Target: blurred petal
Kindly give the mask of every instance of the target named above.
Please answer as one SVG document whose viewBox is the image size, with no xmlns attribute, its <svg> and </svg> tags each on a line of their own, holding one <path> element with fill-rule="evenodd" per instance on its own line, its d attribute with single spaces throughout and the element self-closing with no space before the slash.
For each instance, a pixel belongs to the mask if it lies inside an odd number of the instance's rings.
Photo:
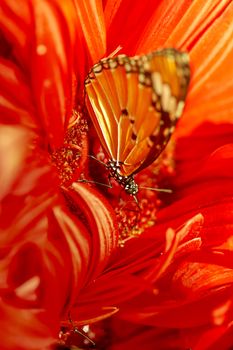
<svg viewBox="0 0 233 350">
<path fill-rule="evenodd" d="M 228 350 L 232 347 L 233 341 L 232 323 L 227 326 L 225 325 L 213 328 L 204 332 L 203 332 L 194 348 L 196 350 L 217 350 L 221 348 L 223 350 Z"/>
<path fill-rule="evenodd" d="M 191 83 L 187 101 L 187 107 L 184 115 L 181 119 L 179 126 L 179 134 L 189 133 L 203 121 L 211 121 L 217 123 L 232 122 L 232 111 L 233 99 L 232 95 L 233 83 L 231 78 L 233 74 L 232 60 L 233 56 L 233 6 L 232 2 L 226 1 L 221 1 L 215 7 L 214 12 L 219 11 L 219 13 L 214 13 L 214 18 L 212 18 L 213 12 L 210 7 L 210 18 L 207 20 L 211 21 L 207 26 L 206 30 L 201 32 L 201 36 L 196 39 L 190 53 L 192 73 Z M 203 8 L 201 12 L 206 17 L 206 13 Z M 197 22 L 195 25 L 199 26 L 200 22 Z M 214 3 L 210 1 L 207 3 Z"/>
<path fill-rule="evenodd" d="M 45 349 L 49 350 L 51 342 L 54 342 L 55 336 L 51 330 L 51 325 L 47 320 L 47 316 L 45 311 L 41 310 L 36 312 L 33 310 L 30 311 L 26 309 L 17 309 L 17 310 L 9 305 L 3 304 L 1 303 L 0 309 L 1 311 L 1 318 L 0 323 L 1 327 L 1 350 L 13 350 L 17 349 L 22 350 L 38 350 Z M 6 322 L 7 319 L 10 322 Z"/>
<path fill-rule="evenodd" d="M 186 12 L 192 4 L 192 0 L 180 0 L 175 2 L 167 0 L 169 1 L 161 1 L 157 4 L 154 4 L 155 9 L 154 14 L 150 20 L 147 24 L 141 35 L 139 42 L 138 41 L 137 53 L 147 53 L 154 50 L 164 47 L 174 47 L 181 48 L 179 45 L 178 40 L 174 40 L 172 44 L 170 44 L 170 39 L 179 24 L 185 16 Z"/>
<path fill-rule="evenodd" d="M 162 328 L 158 328 L 146 326 L 139 326 L 124 320 L 120 320 L 116 318 L 111 320 L 112 331 L 111 335 L 112 339 L 112 344 L 109 350 L 126 350 L 130 349 L 139 350 L 143 349 L 148 350 L 154 349 L 165 350 L 179 350 L 188 349 L 184 347 L 184 341 L 180 335 L 179 330 Z"/>
<path fill-rule="evenodd" d="M 113 2 L 111 1 L 106 3 L 105 12 L 106 17 L 107 15 L 106 21 L 108 26 L 107 39 L 107 51 L 108 55 L 112 53 L 119 45 L 122 47 L 122 52 L 130 56 L 132 56 L 138 53 L 142 53 L 142 50 L 138 51 L 138 46 L 148 34 L 145 32 L 148 25 L 153 20 L 153 16 L 156 16 L 156 12 L 157 8 L 161 1 L 157 2 L 153 1 L 154 0 L 137 1 L 132 4 L 132 1 L 128 0 L 125 0 L 120 2 Z"/>
<path fill-rule="evenodd" d="M 216 151 L 219 156 L 217 161 L 226 162 L 225 158 L 231 156 L 230 145 L 232 141 L 233 123 L 223 123 L 219 125 L 207 122 L 202 124 L 192 132 L 190 136 L 179 137 L 179 141 L 177 143 L 175 155 L 176 167 L 176 177 L 175 181 L 177 186 L 182 190 L 200 171 L 205 163 L 208 157 L 210 158 L 207 164 L 219 169 L 222 175 L 231 177 L 231 172 L 227 169 L 223 167 L 220 167 L 218 162 L 214 162 L 211 160 Z M 225 156 L 222 147 L 225 147 L 227 153 Z M 231 163 L 229 162 L 229 166 L 231 167 Z M 175 190 L 175 195 L 178 193 Z M 209 173 L 211 175 L 210 170 Z"/>
<path fill-rule="evenodd" d="M 26 155 L 27 151 L 27 143 L 29 139 L 29 136 L 25 129 L 21 127 L 17 127 L 1 125 L 0 128 L 0 181 L 1 185 L 0 192 L 0 200 L 2 200 L 11 189 L 14 183 L 17 179 L 19 174 L 22 170 L 22 165 L 25 160 Z"/>
<path fill-rule="evenodd" d="M 29 88 L 26 83 L 25 78 L 19 68 L 13 63 L 5 59 L 0 58 L 0 85 L 2 88 L 1 90 L 0 103 L 1 123 L 21 123 L 21 125 L 31 128 L 36 128 L 34 117 L 35 119 L 35 113 L 31 99 L 31 94 Z"/>
<path fill-rule="evenodd" d="M 35 107 L 37 111 L 37 119 L 47 133 L 47 138 L 52 148 L 61 144 L 64 134 L 64 129 L 67 125 L 73 106 L 73 86 L 74 72 L 73 67 L 75 31 L 75 9 L 70 1 L 63 5 L 57 1 L 49 2 L 44 0 L 39 2 L 34 0 L 32 4 L 28 1 L 24 2 L 23 7 L 19 6 L 13 1 L 9 2 L 4 1 L 2 7 L 4 15 L 4 20 L 2 29 L 6 39 L 14 46 L 15 59 L 20 61 L 20 65 L 22 70 L 25 75 L 23 80 L 27 81 L 31 88 L 31 95 L 29 100 L 33 101 Z M 27 50 L 22 53 L 22 49 L 26 46 Z M 28 76 L 31 78 L 28 82 Z"/>
<path fill-rule="evenodd" d="M 104 15 L 105 17 L 106 29 L 108 32 L 108 29 L 120 6 L 122 2 L 122 0 L 103 0 Z"/>
<path fill-rule="evenodd" d="M 191 50 L 208 30 L 216 25 L 215 23 L 222 22 L 221 17 L 224 12 L 231 4 L 231 0 L 210 0 L 206 1 L 202 0 L 197 0 L 199 1 L 190 2 L 190 6 L 186 10 L 180 21 L 176 25 L 171 32 L 166 44 L 170 46 L 175 46 L 181 49 Z M 181 4 L 185 1 L 181 1 Z"/>
<path fill-rule="evenodd" d="M 102 0 L 93 1 L 89 0 L 85 1 L 74 0 L 75 8 L 76 6 L 77 13 L 82 29 L 83 33 L 90 56 L 92 65 L 105 55 L 106 51 L 106 31 L 103 11 L 102 4 Z"/>
<path fill-rule="evenodd" d="M 12 48 L 12 52 L 14 57 L 22 64 L 28 67 L 28 63 L 30 52 L 30 47 L 29 43 L 31 39 L 31 33 L 28 29 L 32 24 L 31 11 L 30 2 L 27 0 L 20 3 L 13 0 L 9 1 L 2 0 L 1 3 L 1 29 L 6 39 L 10 44 Z"/>
<path fill-rule="evenodd" d="M 36 37 L 33 43 L 34 48 L 31 68 L 32 72 L 32 85 L 38 111 L 43 119 L 44 127 L 46 128 L 50 143 L 52 147 L 60 145 L 63 140 L 64 134 L 64 129 L 71 114 L 73 101 L 72 100 L 73 94 L 72 90 L 73 68 L 73 61 L 75 16 L 71 14 L 75 12 L 70 2 L 63 6 L 53 3 L 43 2 L 36 2 L 33 8 L 35 21 L 35 33 Z"/>
</svg>

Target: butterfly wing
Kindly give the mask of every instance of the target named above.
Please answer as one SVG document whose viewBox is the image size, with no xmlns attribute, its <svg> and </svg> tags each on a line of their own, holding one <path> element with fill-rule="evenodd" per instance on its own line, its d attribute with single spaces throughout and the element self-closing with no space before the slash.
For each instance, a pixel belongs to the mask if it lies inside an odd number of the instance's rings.
<svg viewBox="0 0 233 350">
<path fill-rule="evenodd" d="M 166 146 L 174 130 L 177 120 L 181 116 L 183 111 L 189 83 L 190 79 L 190 70 L 188 54 L 174 49 L 166 49 L 157 51 L 142 57 L 144 63 L 141 75 L 141 83 L 147 79 L 142 76 L 149 77 L 147 84 L 151 86 L 152 92 L 152 100 L 149 108 L 153 107 L 154 112 L 153 117 L 155 119 L 159 119 L 159 122 L 152 132 L 147 133 L 148 129 L 144 123 L 137 126 L 136 134 L 141 135 L 140 139 L 136 140 L 136 145 L 139 145 L 140 142 L 147 145 L 147 153 L 145 158 L 139 167 L 133 172 L 135 173 L 147 167 L 156 159 Z M 132 150 L 125 161 L 125 164 L 132 164 L 136 150 Z M 148 122 L 153 118 L 149 118 Z"/>
<path fill-rule="evenodd" d="M 136 173 L 146 167 L 154 161 L 165 147 L 174 129 L 175 124 L 182 112 L 190 76 L 188 56 L 174 49 L 166 49 L 143 56 L 131 58 L 122 55 L 112 58 L 102 60 L 92 68 L 85 82 L 87 97 L 87 104 L 89 112 L 102 144 L 108 154 L 109 158 L 119 163 L 121 174 L 126 176 Z"/>
</svg>

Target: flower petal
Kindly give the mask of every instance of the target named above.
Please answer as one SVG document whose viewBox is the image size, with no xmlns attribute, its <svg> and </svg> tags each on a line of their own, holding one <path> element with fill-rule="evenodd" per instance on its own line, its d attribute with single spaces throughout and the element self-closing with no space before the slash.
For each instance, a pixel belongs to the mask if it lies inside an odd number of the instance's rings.
<svg viewBox="0 0 233 350">
<path fill-rule="evenodd" d="M 221 0 L 199 0 L 197 1 L 191 2 L 189 6 L 179 22 L 175 27 L 168 39 L 166 45 L 175 46 L 181 49 L 190 51 L 197 42 L 202 38 L 203 34 L 211 28 L 215 26 L 215 22 L 222 22 L 221 17 L 224 12 L 231 3 L 230 0 L 219 1 Z"/>
<path fill-rule="evenodd" d="M 14 46 L 14 58 L 22 64 L 19 65 L 31 91 L 30 100 L 32 101 L 37 112 L 36 116 L 39 124 L 44 128 L 47 134 L 47 142 L 50 142 L 51 148 L 60 145 L 63 140 L 64 132 L 69 120 L 73 106 L 74 62 L 75 24 L 75 10 L 71 0 L 64 5 L 60 2 L 56 1 L 50 2 L 33 0 L 32 5 L 30 1 L 25 2 L 23 7 L 18 6 L 13 2 L 3 1 L 4 18 L 3 29 L 6 39 L 10 41 Z M 22 54 L 22 50 L 26 45 L 27 50 Z"/>
<path fill-rule="evenodd" d="M 68 248 L 66 253 L 67 257 L 66 259 L 67 263 L 64 265 L 68 275 L 72 270 L 72 274 L 70 278 L 69 305 L 72 305 L 76 300 L 78 291 L 82 288 L 86 281 L 86 275 L 90 260 L 90 246 L 91 242 L 87 232 L 84 226 L 73 216 L 60 206 L 53 207 L 54 218 L 57 222 L 60 227 Z M 62 251 L 62 246 L 59 246 L 60 250 Z"/>
<path fill-rule="evenodd" d="M 73 183 L 72 187 L 75 191 L 68 194 L 80 208 L 82 213 L 85 217 L 84 221 L 88 228 L 91 236 L 92 247 L 91 260 L 88 273 L 93 279 L 95 275 L 102 271 L 107 262 L 112 251 L 116 248 L 117 240 L 117 233 L 112 209 L 103 199 L 103 198 L 92 189 L 86 185 L 79 183 Z"/>
<path fill-rule="evenodd" d="M 233 343 L 232 328 L 232 324 L 228 324 L 230 325 L 224 325 L 217 327 L 212 328 L 201 334 L 196 345 L 195 346 L 195 350 L 205 350 L 207 349 L 212 350 L 216 350 L 220 349 L 227 350 L 231 348 Z"/>
<path fill-rule="evenodd" d="M 0 192 L 0 200 L 2 200 L 8 193 L 11 189 L 14 183 L 18 178 L 19 174 L 22 170 L 23 166 L 21 165 L 24 163 L 27 152 L 27 143 L 29 139 L 29 136 L 25 129 L 21 127 L 17 127 L 1 125 L 0 128 L 0 181 L 1 185 Z"/>
<path fill-rule="evenodd" d="M 7 1 L 3 0 L 1 3 L 1 29 L 5 38 L 10 44 L 12 51 L 13 56 L 23 65 L 28 67 L 30 52 L 30 46 L 29 44 L 31 37 L 27 27 L 32 25 L 31 14 L 31 9 L 29 5 L 29 1 L 25 1 L 22 3 L 18 3 L 14 1 Z"/>
<path fill-rule="evenodd" d="M 1 92 L 0 101 L 1 123 L 14 123 L 21 123 L 21 125 L 26 127 L 35 129 L 36 127 L 34 117 L 35 119 L 35 113 L 31 99 L 31 94 L 29 88 L 26 83 L 24 76 L 18 67 L 13 63 L 8 60 L 1 58 L 0 61 L 0 80 Z"/>
<path fill-rule="evenodd" d="M 164 47 L 172 47 L 181 48 L 179 45 L 178 40 L 174 40 L 172 44 L 170 44 L 170 36 L 172 36 L 174 32 L 179 25 L 192 3 L 192 0 L 180 0 L 175 2 L 169 1 L 160 1 L 156 9 L 156 4 L 154 14 L 142 32 L 139 40 L 137 49 L 137 53 L 147 53 L 154 50 Z"/>
<path fill-rule="evenodd" d="M 158 7 L 158 3 L 152 0 L 138 1 L 133 3 L 129 0 L 125 0 L 117 3 L 115 2 L 107 3 L 105 10 L 106 10 L 105 14 L 109 17 L 105 19 L 108 25 L 107 50 L 108 55 L 115 51 L 115 50 L 120 44 L 123 53 L 132 56 L 138 53 L 143 53 L 137 49 L 138 47 L 143 40 L 145 40 L 147 33 L 145 33 L 148 23 L 151 23 L 153 16 L 156 18 L 156 11 Z M 151 50 L 154 48 L 150 48 L 150 52 Z"/>
<path fill-rule="evenodd" d="M 74 2 L 83 33 L 87 46 L 91 59 L 91 66 L 98 61 L 105 55 L 106 51 L 106 33 L 104 17 L 102 5 L 102 1 L 98 0 L 94 1 L 89 0 L 85 1 L 74 0 Z"/>
<path fill-rule="evenodd" d="M 35 2 L 33 9 L 33 13 L 35 24 L 35 40 L 32 44 L 33 46 L 31 72 L 32 85 L 36 103 L 37 110 L 41 117 L 48 134 L 50 144 L 52 148 L 57 147 L 62 143 L 64 135 L 64 130 L 71 115 L 73 104 L 72 98 L 73 96 L 73 64 L 74 36 L 75 18 L 72 14 L 75 10 L 70 4 L 66 7 L 59 4 L 43 1 Z"/>
<path fill-rule="evenodd" d="M 2 350 L 13 350 L 17 349 L 22 350 L 32 350 L 30 349 L 38 350 L 45 349 L 49 350 L 51 344 L 55 339 L 55 333 L 51 329 L 51 325 L 47 320 L 47 315 L 45 311 L 41 310 L 35 312 L 35 310 L 16 309 L 6 304 L 1 304 L 0 308 L 1 312 L 0 329 L 2 341 L 1 342 L 1 346 Z"/>
<path fill-rule="evenodd" d="M 232 122 L 232 109 L 233 99 L 232 95 L 233 83 L 230 77 L 233 76 L 232 58 L 233 42 L 233 6 L 232 2 L 226 1 L 219 1 L 214 10 L 209 9 L 210 13 L 209 23 L 205 31 L 201 32 L 201 36 L 196 38 L 193 46 L 190 52 L 190 57 L 192 73 L 190 89 L 187 100 L 187 107 L 179 125 L 179 133 L 188 133 L 203 121 L 211 121 L 219 124 L 225 122 Z M 206 16 L 203 6 L 202 15 Z M 207 2 L 215 4 L 211 0 Z M 200 22 L 195 25 L 200 25 Z"/>
</svg>

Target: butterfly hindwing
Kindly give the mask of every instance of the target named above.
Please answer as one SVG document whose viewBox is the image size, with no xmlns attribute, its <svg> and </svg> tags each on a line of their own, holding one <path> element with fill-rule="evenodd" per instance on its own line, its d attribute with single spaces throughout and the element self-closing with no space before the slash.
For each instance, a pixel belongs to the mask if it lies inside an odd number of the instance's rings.
<svg viewBox="0 0 233 350">
<path fill-rule="evenodd" d="M 165 147 L 174 129 L 177 120 L 182 112 L 189 81 L 189 63 L 187 54 L 173 49 L 166 49 L 142 56 L 130 58 L 123 55 L 102 60 L 91 69 L 85 83 L 88 110 L 102 144 L 108 154 L 109 158 L 120 164 L 120 172 L 125 176 L 134 174 L 146 167 L 154 161 Z"/>
</svg>

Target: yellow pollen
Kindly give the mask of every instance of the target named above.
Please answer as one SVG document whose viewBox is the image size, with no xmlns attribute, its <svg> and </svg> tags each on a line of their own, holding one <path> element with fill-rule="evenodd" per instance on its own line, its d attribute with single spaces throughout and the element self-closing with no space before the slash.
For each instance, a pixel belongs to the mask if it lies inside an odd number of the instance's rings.
<svg viewBox="0 0 233 350">
<path fill-rule="evenodd" d="M 65 137 L 63 146 L 53 152 L 51 156 L 53 164 L 56 166 L 60 180 L 62 185 L 76 180 L 74 177 L 75 174 L 80 165 L 80 159 L 82 155 L 83 151 L 83 145 L 84 139 L 86 135 L 87 129 L 87 125 L 85 120 L 82 115 L 78 118 L 76 112 L 73 113 L 76 114 L 76 120 L 74 114 L 71 119 L 72 121 L 72 126 L 68 128 Z"/>
</svg>

